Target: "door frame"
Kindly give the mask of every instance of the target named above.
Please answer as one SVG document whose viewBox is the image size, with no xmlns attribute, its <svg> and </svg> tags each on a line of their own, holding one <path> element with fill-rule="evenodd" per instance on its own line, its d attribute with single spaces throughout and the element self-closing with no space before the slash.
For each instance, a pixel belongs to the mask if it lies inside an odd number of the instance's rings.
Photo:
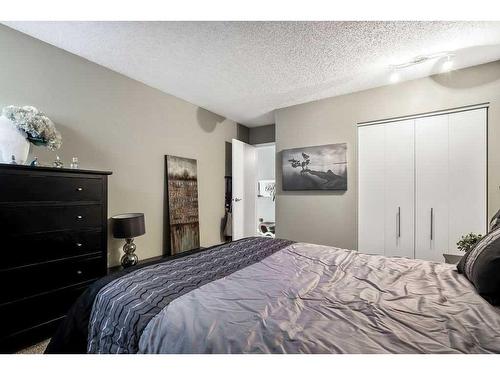
<svg viewBox="0 0 500 375">
<path fill-rule="evenodd" d="M 488 110 L 491 102 L 478 103 L 480 104 L 469 105 L 441 110 L 432 111 L 419 113 L 410 115 L 400 116 L 382 119 L 370 121 L 360 122 L 356 123 L 356 127 L 367 126 L 378 124 L 381 124 L 406 120 L 426 117 L 437 116 L 447 114 L 456 113 L 478 109 L 486 108 Z"/>
</svg>

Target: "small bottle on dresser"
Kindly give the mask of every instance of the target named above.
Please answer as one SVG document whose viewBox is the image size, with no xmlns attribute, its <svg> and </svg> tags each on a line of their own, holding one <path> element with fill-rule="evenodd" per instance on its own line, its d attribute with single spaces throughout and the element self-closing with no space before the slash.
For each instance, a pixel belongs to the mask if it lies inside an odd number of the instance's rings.
<svg viewBox="0 0 500 375">
<path fill-rule="evenodd" d="M 79 168 L 79 164 L 78 157 L 73 157 L 71 162 L 70 164 L 70 168 L 73 169 L 77 169 Z"/>
</svg>

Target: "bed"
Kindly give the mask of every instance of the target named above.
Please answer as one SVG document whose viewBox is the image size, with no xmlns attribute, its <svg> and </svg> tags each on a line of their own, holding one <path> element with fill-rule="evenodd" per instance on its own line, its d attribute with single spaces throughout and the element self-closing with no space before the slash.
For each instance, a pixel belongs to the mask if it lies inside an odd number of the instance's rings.
<svg viewBox="0 0 500 375">
<path fill-rule="evenodd" d="M 490 304 L 477 293 L 472 284 L 451 265 L 419 260 L 366 255 L 350 250 L 270 238 L 248 238 L 199 251 L 185 256 L 130 269 L 98 281 L 79 298 L 49 344 L 46 353 L 500 353 L 500 309 Z"/>
</svg>

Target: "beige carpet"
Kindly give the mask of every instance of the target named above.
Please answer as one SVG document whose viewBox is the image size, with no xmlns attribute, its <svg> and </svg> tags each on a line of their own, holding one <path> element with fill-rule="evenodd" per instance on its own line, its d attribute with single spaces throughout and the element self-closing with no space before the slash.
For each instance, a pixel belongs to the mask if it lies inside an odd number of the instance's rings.
<svg viewBox="0 0 500 375">
<path fill-rule="evenodd" d="M 43 354 L 50 340 L 51 339 L 47 339 L 47 340 L 41 342 L 27 348 L 21 350 L 16 353 L 18 354 Z"/>
</svg>

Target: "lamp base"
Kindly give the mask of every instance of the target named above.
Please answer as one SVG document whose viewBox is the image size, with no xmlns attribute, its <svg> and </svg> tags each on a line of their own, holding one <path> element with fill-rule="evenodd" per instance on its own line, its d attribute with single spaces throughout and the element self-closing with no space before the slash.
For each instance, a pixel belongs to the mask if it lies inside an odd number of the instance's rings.
<svg viewBox="0 0 500 375">
<path fill-rule="evenodd" d="M 134 239 L 130 238 L 125 240 L 127 241 L 123 247 L 123 251 L 124 253 L 121 259 L 121 263 L 124 268 L 130 267 L 136 265 L 138 262 L 138 258 L 136 254 L 134 254 L 134 253 L 136 249 L 136 245 L 133 243 Z"/>
</svg>

